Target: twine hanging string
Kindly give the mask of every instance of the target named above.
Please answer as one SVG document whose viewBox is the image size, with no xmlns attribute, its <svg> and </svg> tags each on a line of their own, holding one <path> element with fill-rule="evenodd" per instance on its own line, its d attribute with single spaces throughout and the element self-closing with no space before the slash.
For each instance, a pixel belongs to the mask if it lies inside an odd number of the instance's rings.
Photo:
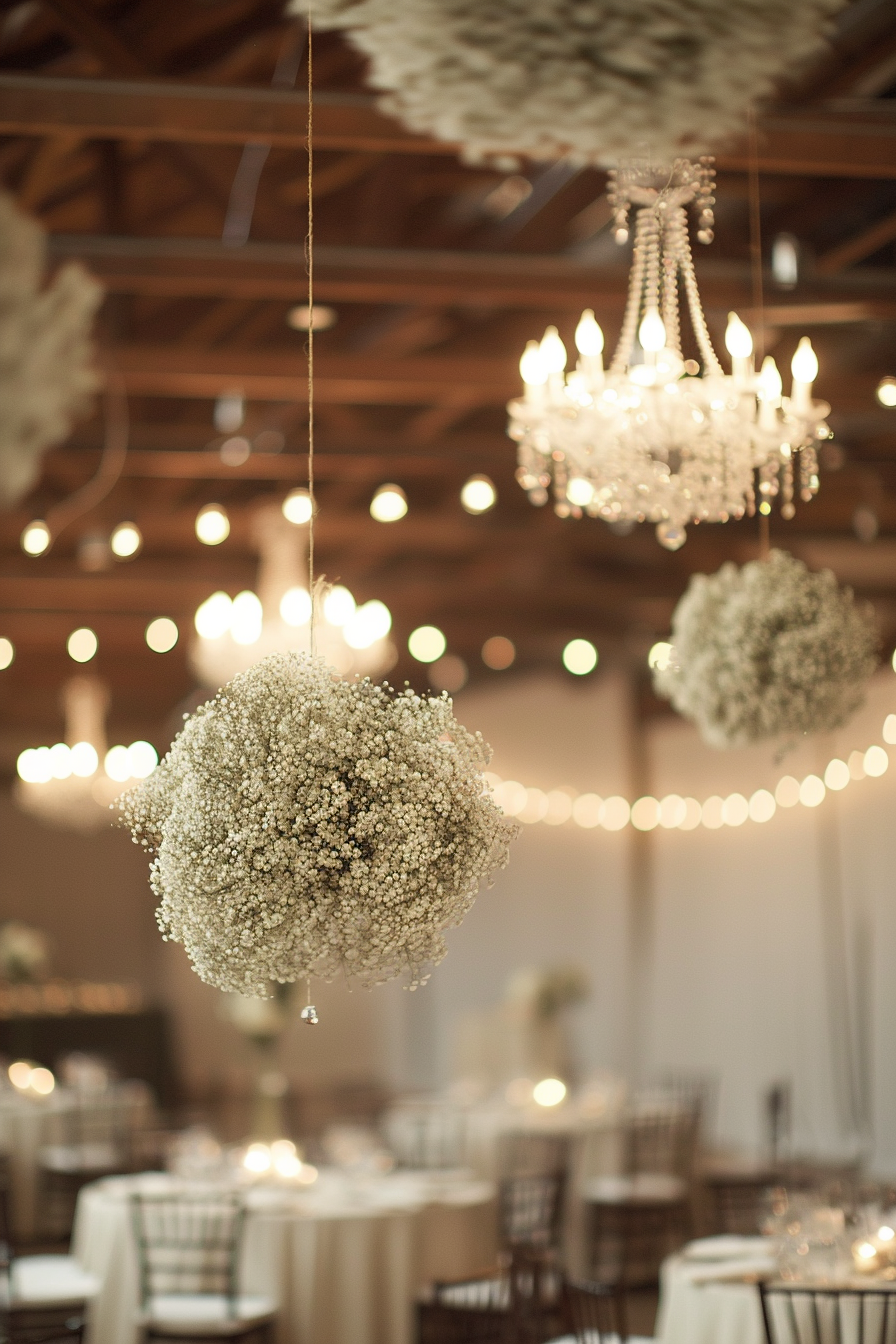
<svg viewBox="0 0 896 1344">
<path fill-rule="evenodd" d="M 313 201 L 313 63 L 312 8 L 309 3 L 307 26 L 307 226 L 305 250 L 308 296 L 307 370 L 308 394 L 308 486 L 311 511 L 309 523 L 309 590 L 312 600 L 310 623 L 310 651 L 313 658 L 316 654 L 316 620 L 319 595 L 316 589 L 314 569 L 315 557 L 314 550 L 315 540 L 314 533 L 316 509 L 314 474 L 314 275 L 313 234 L 314 224 Z"/>
<path fill-rule="evenodd" d="M 749 241 L 752 303 L 757 333 L 757 352 L 760 368 L 764 359 L 766 342 L 763 283 L 763 267 L 757 127 L 755 106 L 751 104 L 748 113 L 748 189 L 749 211 Z M 767 559 L 770 551 L 770 528 L 769 517 L 760 513 L 758 517 L 759 525 L 759 553 L 761 559 Z"/>
<path fill-rule="evenodd" d="M 309 591 L 311 598 L 310 637 L 310 654 L 313 659 L 316 655 L 316 622 L 320 582 L 316 584 L 314 570 L 314 534 L 316 507 L 314 484 L 314 295 L 313 282 L 314 268 L 313 245 L 313 62 L 312 7 L 309 0 L 307 27 L 307 228 L 305 243 L 305 254 L 308 289 L 307 379 L 308 411 L 308 487 L 311 511 L 309 521 L 308 555 L 309 573 Z M 309 972 L 306 976 L 306 1005 L 301 1014 L 302 1020 L 309 1025 L 318 1024 L 318 1016 L 312 1001 L 311 976 Z"/>
</svg>

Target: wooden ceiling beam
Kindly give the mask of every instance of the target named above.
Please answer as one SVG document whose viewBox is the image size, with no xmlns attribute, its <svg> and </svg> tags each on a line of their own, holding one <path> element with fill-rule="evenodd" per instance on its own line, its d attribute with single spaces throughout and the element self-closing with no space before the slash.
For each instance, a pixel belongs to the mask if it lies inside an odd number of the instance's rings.
<svg viewBox="0 0 896 1344">
<path fill-rule="evenodd" d="M 599 292 L 624 301 L 627 273 L 622 252 L 619 267 L 597 269 L 581 266 L 563 257 L 315 245 L 315 292 L 325 302 L 490 306 L 581 309 Z M 82 260 L 110 291 L 153 297 L 208 297 L 298 302 L 306 289 L 304 249 L 297 245 L 250 243 L 236 250 L 212 240 L 173 238 L 124 238 L 74 234 L 52 236 L 48 243 L 53 261 Z M 750 292 L 746 267 L 738 269 L 724 293 L 733 300 Z"/>
<path fill-rule="evenodd" d="M 86 79 L 3 73 L 0 77 L 0 133 L 14 135 L 80 134 L 86 138 L 115 138 L 220 145 L 266 144 L 276 148 L 302 149 L 305 145 L 306 101 L 300 93 L 264 87 L 195 85 L 171 81 Z M 315 94 L 315 148 L 325 149 L 455 155 L 456 146 L 410 132 L 375 109 L 375 99 L 366 95 L 329 94 L 324 91 Z"/>
<path fill-rule="evenodd" d="M 96 56 L 111 73 L 123 76 L 144 77 L 148 71 L 145 65 L 118 36 L 110 26 L 99 18 L 95 10 L 77 0 L 44 0 L 45 7 L 50 10 L 67 36 L 76 48 L 86 49 Z"/>
<path fill-rule="evenodd" d="M 68 132 L 90 138 L 124 138 L 212 144 L 260 143 L 282 148 L 301 148 L 305 142 L 305 103 L 300 93 L 260 87 L 220 87 L 146 81 L 88 80 L 53 76 L 6 74 L 0 75 L 0 134 L 53 136 Z M 843 99 L 834 104 L 794 110 L 778 109 L 760 119 L 757 164 L 761 172 L 830 177 L 896 178 L 896 119 L 875 100 Z M 453 155 L 458 147 L 409 131 L 377 110 L 374 97 L 321 92 L 316 95 L 315 142 L 319 149 Z M 750 162 L 745 146 L 734 146 L 717 156 L 721 169 L 746 172 Z"/>
<path fill-rule="evenodd" d="M 501 406 L 522 390 L 516 357 L 440 355 L 416 355 L 397 358 L 344 354 L 318 354 L 315 359 L 315 397 L 322 403 L 366 405 L 457 406 L 461 397 L 471 406 Z M 111 356 L 128 394 L 154 397 L 211 399 L 239 387 L 249 400 L 298 403 L 305 400 L 306 361 L 302 350 L 210 350 L 179 347 L 126 345 L 116 348 Z M 875 409 L 875 390 L 882 374 L 823 371 L 816 390 L 840 412 Z"/>
<path fill-rule="evenodd" d="M 227 466 L 215 451 L 164 451 L 130 450 L 121 473 L 126 478 L 184 480 L 263 481 L 302 484 L 308 477 L 308 459 L 305 453 L 253 454 L 241 466 Z M 315 451 L 315 474 L 321 480 L 375 481 L 397 472 L 404 478 L 441 478 L 464 475 L 476 467 L 491 466 L 501 459 L 495 449 L 502 447 L 499 439 L 487 456 L 474 448 L 452 455 L 407 453 L 332 453 Z M 99 455 L 57 450 L 45 458 L 44 479 L 56 480 L 62 477 L 85 479 L 95 468 Z M 503 446 L 503 457 L 514 450 L 509 438 Z"/>
<path fill-rule="evenodd" d="M 620 266 L 589 267 L 563 256 L 404 249 L 386 249 L 320 244 L 315 247 L 315 293 L 326 303 L 394 304 L 580 312 L 583 306 L 602 305 L 606 311 L 621 312 L 627 286 L 626 254 L 620 253 Z M 296 303 L 306 286 L 303 248 L 284 244 L 250 243 L 236 250 L 209 239 L 114 237 L 76 234 L 50 236 L 49 247 L 53 261 L 81 260 L 111 292 L 148 297 L 209 298 Z M 847 276 L 835 285 L 804 286 L 798 301 L 766 305 L 766 323 L 776 326 L 846 323 L 896 319 L 896 298 L 881 297 L 882 277 L 874 293 Z M 748 266 L 699 257 L 698 277 L 705 306 L 726 311 L 733 306 L 752 316 Z"/>
<path fill-rule="evenodd" d="M 317 355 L 315 359 L 315 394 L 319 401 L 365 405 L 456 405 L 461 387 L 472 404 L 489 405 L 504 402 L 521 391 L 516 359 L 468 356 L 410 356 L 393 359 L 366 355 Z M 110 355 L 128 393 L 135 395 L 209 399 L 238 386 L 249 400 L 299 402 L 305 400 L 306 359 L 301 349 L 243 351 L 136 345 L 118 347 Z"/>
<path fill-rule="evenodd" d="M 821 255 L 816 261 L 816 270 L 821 275 L 834 275 L 863 260 L 896 239 L 896 211 L 893 211 Z"/>
</svg>

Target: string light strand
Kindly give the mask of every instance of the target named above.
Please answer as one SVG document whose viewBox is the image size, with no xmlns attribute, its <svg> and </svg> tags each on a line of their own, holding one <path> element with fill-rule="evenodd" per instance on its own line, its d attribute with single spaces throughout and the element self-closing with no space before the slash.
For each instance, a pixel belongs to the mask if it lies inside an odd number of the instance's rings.
<svg viewBox="0 0 896 1344">
<path fill-rule="evenodd" d="M 889 768 L 889 755 L 884 747 L 876 743 L 864 751 L 854 750 L 845 761 L 835 757 L 827 764 L 823 776 L 811 774 L 800 780 L 790 775 L 781 776 L 773 790 L 758 789 L 749 796 L 736 792 L 724 797 L 714 795 L 701 802 L 692 797 L 672 793 L 660 799 L 648 795 L 631 801 L 620 795 L 604 798 L 593 792 L 580 793 L 570 788 L 538 789 L 487 772 L 484 777 L 498 805 L 507 814 L 525 823 L 543 823 L 556 826 L 571 822 L 584 829 L 621 830 L 630 825 L 639 830 L 668 829 L 691 831 L 700 826 L 713 830 L 725 826 L 738 827 L 748 821 L 765 824 L 780 810 L 800 805 L 813 809 L 821 804 L 829 792 L 839 792 L 855 781 L 883 776 Z M 885 743 L 896 745 L 896 714 L 887 715 L 882 733 Z"/>
</svg>

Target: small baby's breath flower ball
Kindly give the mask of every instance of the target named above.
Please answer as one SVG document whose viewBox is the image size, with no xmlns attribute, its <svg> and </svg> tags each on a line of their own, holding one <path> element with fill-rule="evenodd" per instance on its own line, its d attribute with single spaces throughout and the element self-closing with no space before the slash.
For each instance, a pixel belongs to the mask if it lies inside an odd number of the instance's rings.
<svg viewBox="0 0 896 1344">
<path fill-rule="evenodd" d="M 712 576 L 694 575 L 673 616 L 672 650 L 667 666 L 654 672 L 654 687 L 682 714 L 696 722 L 706 743 L 718 747 L 737 746 L 777 737 L 784 739 L 840 727 L 863 704 L 866 684 L 876 665 L 877 632 L 871 609 L 857 605 L 849 588 L 840 588 L 830 570 L 814 573 L 789 553 L 774 550 L 765 561 L 750 562 L 740 569 L 729 563 Z"/>
<path fill-rule="evenodd" d="M 347 28 L 354 43 L 370 60 L 370 82 L 384 92 L 383 109 L 399 116 L 410 128 L 463 146 L 469 158 L 519 156 L 607 164 L 632 155 L 664 158 L 700 152 L 746 129 L 748 109 L 824 51 L 824 33 L 845 0 L 680 0 L 386 0 L 313 0 L 313 24 Z M 288 12 L 307 15 L 308 0 L 289 0 Z"/>
<path fill-rule="evenodd" d="M 296 653 L 271 655 L 240 675 L 190 717 L 154 774 L 121 798 L 120 811 L 135 840 L 152 852 L 150 883 L 160 901 L 157 917 L 163 936 L 182 943 L 201 979 L 224 990 L 266 997 L 272 984 L 313 976 L 329 979 L 339 973 L 370 987 L 405 973 L 412 989 L 446 953 L 444 929 L 459 924 L 472 905 L 481 881 L 507 862 L 509 844 L 517 830 L 491 801 L 481 775 L 490 753 L 480 734 L 471 734 L 455 720 L 451 701 L 361 681 L 338 681 L 323 660 Z"/>
</svg>

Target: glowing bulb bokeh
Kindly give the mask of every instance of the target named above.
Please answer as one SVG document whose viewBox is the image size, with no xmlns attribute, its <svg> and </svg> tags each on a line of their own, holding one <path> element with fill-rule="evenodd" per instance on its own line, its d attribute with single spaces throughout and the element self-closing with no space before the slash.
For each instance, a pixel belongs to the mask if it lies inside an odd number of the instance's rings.
<svg viewBox="0 0 896 1344">
<path fill-rule="evenodd" d="M 537 1083 L 534 1087 L 532 1093 L 533 1099 L 537 1105 L 546 1108 L 557 1106 L 565 1099 L 567 1092 L 566 1086 L 561 1080 L 554 1078 L 546 1078 Z"/>
<path fill-rule="evenodd" d="M 407 500 L 404 492 L 401 487 L 393 484 L 387 484 L 378 488 L 373 497 L 370 504 L 370 514 L 377 522 L 388 523 L 398 521 L 406 515 L 408 510 Z"/>
<path fill-rule="evenodd" d="M 305 525 L 310 521 L 313 510 L 309 491 L 304 488 L 297 488 L 290 492 L 283 501 L 281 508 L 283 515 L 287 521 L 297 526 Z"/>
<path fill-rule="evenodd" d="M 125 559 L 134 557 L 142 548 L 143 540 L 140 530 L 134 522 L 123 522 L 114 529 L 111 535 L 109 545 L 116 558 Z"/>
<path fill-rule="evenodd" d="M 47 524 L 42 520 L 35 520 L 26 525 L 21 534 L 20 541 L 22 550 L 28 555 L 37 556 L 44 554 L 49 548 L 52 538 Z"/>
<path fill-rule="evenodd" d="M 594 645 L 586 639 L 579 638 L 571 641 L 564 647 L 562 655 L 563 666 L 571 673 L 578 676 L 588 675 L 598 664 L 598 652 Z"/>
<path fill-rule="evenodd" d="M 427 625 L 419 627 L 412 632 L 408 640 L 408 649 L 414 659 L 424 663 L 433 663 L 445 653 L 447 646 L 447 640 L 442 631 L 436 627 Z"/>
<path fill-rule="evenodd" d="M 98 651 L 98 639 L 94 631 L 86 626 L 77 629 L 71 633 L 67 641 L 67 650 L 70 657 L 75 661 L 82 664 L 91 661 Z"/>
<path fill-rule="evenodd" d="M 284 622 L 294 628 L 302 627 L 310 622 L 312 607 L 311 597 L 307 589 L 296 586 L 287 590 L 281 599 L 279 606 L 280 615 Z"/>
<path fill-rule="evenodd" d="M 230 534 L 230 524 L 228 516 L 223 506 L 216 504 L 209 504 L 200 509 L 195 519 L 195 530 L 198 540 L 204 544 L 210 546 L 222 544 Z"/>
<path fill-rule="evenodd" d="M 460 492 L 461 503 L 466 512 L 475 515 L 485 513 L 493 507 L 497 500 L 497 492 L 493 483 L 489 477 L 480 474 L 472 476 L 466 481 Z"/>
<path fill-rule="evenodd" d="M 145 641 L 150 650 L 159 654 L 167 653 L 177 645 L 179 634 L 178 625 L 168 617 L 161 617 L 150 622 L 145 631 Z"/>
</svg>

